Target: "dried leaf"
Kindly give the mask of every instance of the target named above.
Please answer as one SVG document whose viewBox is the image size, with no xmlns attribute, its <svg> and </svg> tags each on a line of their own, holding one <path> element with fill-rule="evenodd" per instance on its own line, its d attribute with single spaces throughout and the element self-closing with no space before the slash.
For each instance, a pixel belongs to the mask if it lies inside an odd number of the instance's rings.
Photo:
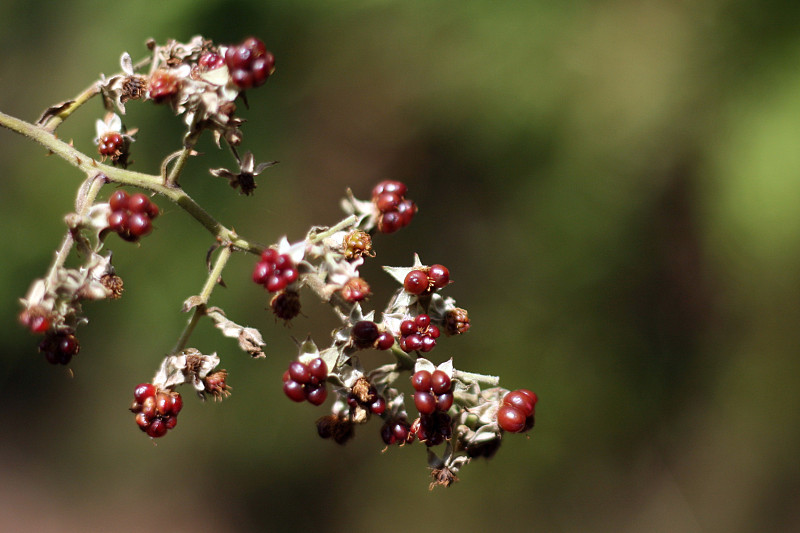
<svg viewBox="0 0 800 533">
<path fill-rule="evenodd" d="M 66 100 L 47 108 L 37 120 L 36 123 L 38 125 L 44 125 L 50 118 L 55 117 L 75 103 L 75 100 Z"/>
</svg>

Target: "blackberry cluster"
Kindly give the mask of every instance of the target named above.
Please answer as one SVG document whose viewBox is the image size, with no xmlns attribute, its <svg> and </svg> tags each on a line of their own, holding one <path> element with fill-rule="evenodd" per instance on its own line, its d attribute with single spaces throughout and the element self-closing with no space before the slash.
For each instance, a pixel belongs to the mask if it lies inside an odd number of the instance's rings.
<svg viewBox="0 0 800 533">
<path fill-rule="evenodd" d="M 528 431 L 534 426 L 535 406 L 538 400 L 536 394 L 529 390 L 525 389 L 520 389 L 507 393 L 496 415 L 499 427 L 503 430 L 512 433 L 520 433 Z"/>
<path fill-rule="evenodd" d="M 451 379 L 444 371 L 436 370 L 432 373 L 426 370 L 419 370 L 412 375 L 411 380 L 412 385 L 415 390 L 414 397 L 414 403 L 421 415 L 431 415 L 438 411 L 444 413 L 448 411 L 452 405 L 454 400 L 452 390 L 452 383 Z"/>
<path fill-rule="evenodd" d="M 406 226 L 410 223 L 417 211 L 417 205 L 412 201 L 404 197 L 407 191 L 406 185 L 399 181 L 385 180 L 375 186 L 372 192 L 372 201 L 379 212 L 377 227 L 380 232 L 390 234 Z"/>
<path fill-rule="evenodd" d="M 262 41 L 254 37 L 249 37 L 240 46 L 230 46 L 225 53 L 224 60 L 228 67 L 232 82 L 241 89 L 247 89 L 264 84 L 269 76 L 275 71 L 275 59 L 272 53 L 268 51 Z"/>
<path fill-rule="evenodd" d="M 130 196 L 123 190 L 118 190 L 112 194 L 109 200 L 111 211 L 107 220 L 109 229 L 117 233 L 123 239 L 130 242 L 135 242 L 141 237 L 148 234 L 152 229 L 152 220 L 158 216 L 160 212 L 158 206 L 142 193 L 136 193 Z"/>
<path fill-rule="evenodd" d="M 299 274 L 298 270 L 288 254 L 280 254 L 272 248 L 268 248 L 262 252 L 260 261 L 256 265 L 252 277 L 254 282 L 265 287 L 270 292 L 274 292 L 281 291 L 296 280 Z"/>
<path fill-rule="evenodd" d="M 405 290 L 412 294 L 419 295 L 443 288 L 450 283 L 450 277 L 449 270 L 441 264 L 435 264 L 427 267 L 411 270 L 405 277 L 403 285 Z"/>
<path fill-rule="evenodd" d="M 431 323 L 429 315 L 425 314 L 421 314 L 412 319 L 402 321 L 400 325 L 400 333 L 401 337 L 399 343 L 401 349 L 407 353 L 418 350 L 422 352 L 430 352 L 436 345 L 436 339 L 439 338 L 441 332 L 437 326 Z"/>
<path fill-rule="evenodd" d="M 306 400 L 313 405 L 317 406 L 322 404 L 327 399 L 327 389 L 325 381 L 328 374 L 328 369 L 324 360 L 320 358 L 315 358 L 307 364 L 297 361 L 292 362 L 283 375 L 283 391 L 292 401 L 301 402 Z"/>
<path fill-rule="evenodd" d="M 124 144 L 124 140 L 121 133 L 113 131 L 108 131 L 99 137 L 98 152 L 102 155 L 112 157 L 121 153 Z"/>
<path fill-rule="evenodd" d="M 380 330 L 374 322 L 366 320 L 355 322 L 350 333 L 355 347 L 360 349 L 373 348 L 380 350 L 386 350 L 392 347 L 394 343 L 394 337 L 388 332 Z"/>
<path fill-rule="evenodd" d="M 152 383 L 143 383 L 136 386 L 134 392 L 134 401 L 129 409 L 135 414 L 135 420 L 140 429 L 152 438 L 158 438 L 164 436 L 168 431 L 176 426 L 178 414 L 182 408 L 183 402 L 180 394 L 174 391 L 158 390 Z"/>
<path fill-rule="evenodd" d="M 80 349 L 80 345 L 75 335 L 69 332 L 53 332 L 46 335 L 39 345 L 39 351 L 44 354 L 46 360 L 51 364 L 58 364 L 67 365 L 71 361 L 72 357 L 78 353 Z"/>
</svg>

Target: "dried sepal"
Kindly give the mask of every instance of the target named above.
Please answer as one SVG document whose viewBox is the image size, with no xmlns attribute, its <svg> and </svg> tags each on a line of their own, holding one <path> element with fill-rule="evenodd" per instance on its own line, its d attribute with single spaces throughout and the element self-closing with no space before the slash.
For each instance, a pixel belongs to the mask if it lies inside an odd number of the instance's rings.
<svg viewBox="0 0 800 533">
<path fill-rule="evenodd" d="M 206 315 L 214 321 L 216 327 L 221 330 L 224 336 L 237 339 L 241 349 L 256 358 L 265 357 L 263 349 L 265 343 L 262 336 L 258 330 L 254 328 L 241 326 L 226 317 L 221 308 L 213 307 L 206 310 Z"/>
<path fill-rule="evenodd" d="M 166 389 L 172 389 L 181 384 L 189 383 L 201 394 L 205 389 L 204 379 L 219 364 L 220 360 L 216 353 L 207 355 L 194 348 L 187 348 L 178 354 L 166 356 L 152 381 L 157 388 Z"/>
</svg>

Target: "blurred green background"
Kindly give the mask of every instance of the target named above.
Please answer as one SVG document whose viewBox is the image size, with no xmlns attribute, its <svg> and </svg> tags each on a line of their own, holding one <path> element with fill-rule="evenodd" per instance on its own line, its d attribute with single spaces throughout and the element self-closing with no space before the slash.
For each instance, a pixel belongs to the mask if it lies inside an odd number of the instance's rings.
<svg viewBox="0 0 800 533">
<path fill-rule="evenodd" d="M 366 1 L 72 3 L 57 9 L 42 1 L 1 3 L 0 110 L 32 121 L 48 106 L 75 95 L 101 73 L 116 73 L 121 52 L 143 58 L 145 38 L 186 40 L 197 32 L 224 44 L 258 34 L 277 57 L 277 72 L 267 85 L 250 93 L 243 147 L 280 164 L 261 175 L 255 197 L 241 197 L 206 170 L 231 163 L 207 138 L 181 183 L 215 217 L 255 241 L 297 240 L 309 226 L 339 220 L 338 199 L 348 186 L 363 198 L 378 179 L 404 179 L 421 210 L 409 229 L 376 239 L 377 258 L 364 270 L 376 291 L 370 307 L 381 308 L 393 287 L 378 265 L 408 265 L 416 250 L 425 262 L 447 264 L 455 282 L 447 291 L 469 310 L 474 325 L 468 336 L 443 341 L 432 355 L 437 361 L 452 356 L 461 369 L 499 374 L 506 388 L 528 387 L 541 396 L 531 437 L 509 435 L 496 458 L 465 466 L 459 484 L 430 493 L 423 449 L 419 444 L 382 453 L 375 419 L 343 448 L 317 437 L 313 421 L 328 409 L 292 404 L 281 393 L 280 376 L 296 352 L 291 338 L 313 334 L 321 346 L 336 320 L 307 294 L 304 313 L 288 330 L 264 310 L 267 300 L 248 280 L 253 259 L 235 256 L 214 299 L 234 319 L 260 328 L 268 341 L 266 360 L 251 361 L 204 321 L 191 344 L 221 356 L 235 393 L 222 404 L 194 402 L 190 390 L 177 428 L 155 446 L 139 432 L 128 409 L 134 384 L 149 380 L 188 318 L 178 311 L 185 298 L 200 291 L 210 237 L 181 211 L 157 199 L 165 214 L 140 246 L 109 239 L 126 291 L 122 300 L 85 305 L 91 324 L 79 330 L 82 348 L 69 372 L 48 365 L 36 351 L 37 339 L 17 325 L 18 300 L 49 265 L 81 175 L 17 135 L 0 129 L 0 221 L 6 246 L 0 278 L 3 356 L 0 360 L 0 400 L 5 415 L 0 440 L 0 510 L 4 531 L 384 531 L 772 531 L 800 530 L 800 410 L 798 406 L 800 315 L 800 31 L 796 1 L 638 2 L 474 2 Z M 181 125 L 164 107 L 131 103 L 125 123 L 141 129 L 133 149 L 134 169 L 155 173 L 162 157 L 180 146 Z M 58 131 L 88 153 L 102 105 L 93 101 Z"/>
</svg>

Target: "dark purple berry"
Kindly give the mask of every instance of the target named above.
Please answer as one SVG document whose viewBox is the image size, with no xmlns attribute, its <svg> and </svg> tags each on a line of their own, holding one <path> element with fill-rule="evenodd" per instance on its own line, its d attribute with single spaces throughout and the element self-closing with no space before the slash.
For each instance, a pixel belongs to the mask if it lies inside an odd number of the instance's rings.
<svg viewBox="0 0 800 533">
<path fill-rule="evenodd" d="M 430 392 L 416 391 L 414 394 L 414 402 L 417 409 L 422 415 L 431 415 L 436 409 L 437 402 L 435 397 Z"/>
<path fill-rule="evenodd" d="M 445 393 L 449 391 L 451 387 L 451 379 L 448 374 L 441 370 L 437 370 L 432 373 L 431 378 L 431 388 L 435 394 L 439 395 Z"/>
</svg>

